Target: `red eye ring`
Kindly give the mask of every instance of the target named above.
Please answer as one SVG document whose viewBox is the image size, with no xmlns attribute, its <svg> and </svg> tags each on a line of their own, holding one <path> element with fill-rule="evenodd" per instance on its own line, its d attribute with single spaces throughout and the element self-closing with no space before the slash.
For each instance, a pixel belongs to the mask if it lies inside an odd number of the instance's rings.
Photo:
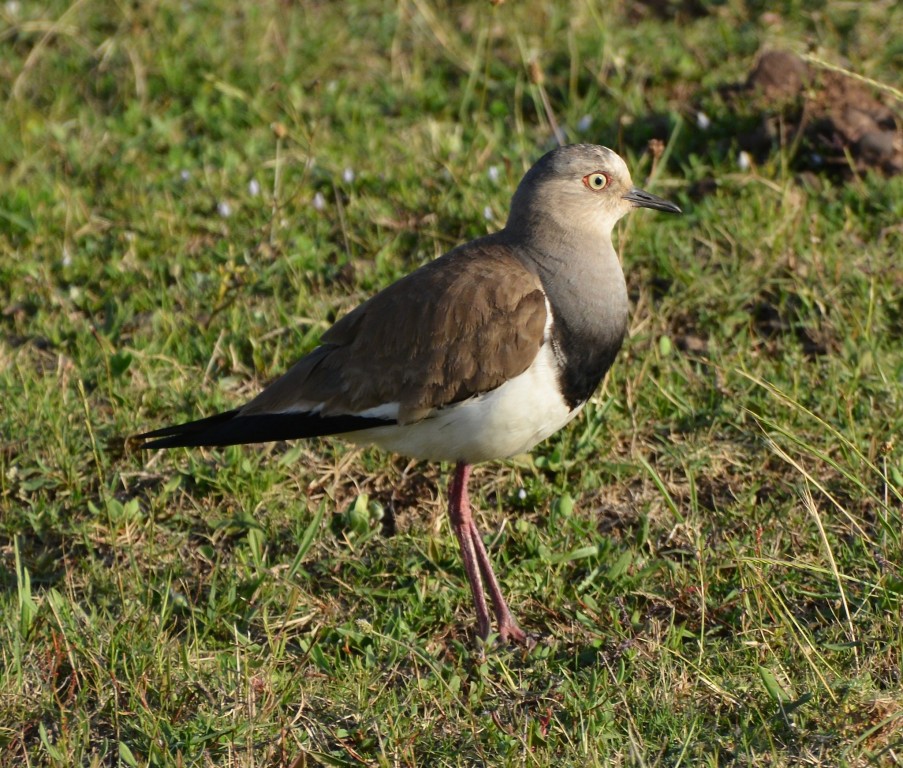
<svg viewBox="0 0 903 768">
<path fill-rule="evenodd" d="M 583 177 L 582 181 L 586 187 L 594 191 L 599 191 L 607 187 L 610 182 L 610 177 L 605 172 L 599 171 L 595 171 Z"/>
</svg>

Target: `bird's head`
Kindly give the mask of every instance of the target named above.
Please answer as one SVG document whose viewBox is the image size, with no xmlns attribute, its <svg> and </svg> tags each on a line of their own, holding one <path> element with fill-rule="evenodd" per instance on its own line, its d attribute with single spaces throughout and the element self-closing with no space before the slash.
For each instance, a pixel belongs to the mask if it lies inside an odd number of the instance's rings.
<svg viewBox="0 0 903 768">
<path fill-rule="evenodd" d="M 674 204 L 634 186 L 624 160 L 612 150 L 599 145 L 578 144 L 562 146 L 546 154 L 527 172 L 514 195 L 507 226 L 534 231 L 536 227 L 546 227 L 553 222 L 566 230 L 609 237 L 616 222 L 633 207 L 645 207 L 667 212 L 680 213 L 680 208 Z"/>
</svg>

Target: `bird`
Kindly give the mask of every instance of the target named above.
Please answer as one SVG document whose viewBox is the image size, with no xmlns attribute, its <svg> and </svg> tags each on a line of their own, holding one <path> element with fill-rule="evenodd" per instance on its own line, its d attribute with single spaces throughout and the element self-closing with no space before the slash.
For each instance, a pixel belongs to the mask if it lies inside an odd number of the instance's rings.
<svg viewBox="0 0 903 768">
<path fill-rule="evenodd" d="M 526 172 L 513 194 L 505 227 L 454 248 L 389 285 L 340 318 L 322 334 L 319 344 L 243 406 L 201 419 L 149 431 L 131 438 L 143 449 L 229 445 L 336 436 L 356 444 L 371 444 L 414 459 L 455 464 L 448 490 L 448 513 L 473 598 L 478 636 L 486 640 L 493 629 L 485 592 L 491 601 L 499 641 L 525 645 L 529 639 L 510 610 L 473 517 L 468 488 L 473 465 L 523 454 L 574 420 L 599 385 L 619 351 L 628 328 L 628 294 L 622 267 L 612 241 L 613 226 L 634 207 L 680 214 L 679 206 L 634 186 L 626 163 L 614 150 L 595 144 L 570 144 L 548 151 Z"/>
</svg>

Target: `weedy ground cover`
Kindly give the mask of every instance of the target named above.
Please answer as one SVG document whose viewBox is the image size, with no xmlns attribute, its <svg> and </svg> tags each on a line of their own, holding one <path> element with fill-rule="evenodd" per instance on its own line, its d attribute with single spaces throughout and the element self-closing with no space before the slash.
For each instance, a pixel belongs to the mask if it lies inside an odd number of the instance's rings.
<svg viewBox="0 0 903 768">
<path fill-rule="evenodd" d="M 902 745 L 903 182 L 860 166 L 859 146 L 822 148 L 780 106 L 757 103 L 742 88 L 761 48 L 806 52 L 815 77 L 827 63 L 857 75 L 869 93 L 898 110 L 903 7 L 893 2 L 682 3 L 318 3 L 7 2 L 0 11 L 0 551 L 0 765 L 900 765 Z M 312 347 L 330 322 L 379 288 L 458 243 L 500 226 L 519 176 L 553 141 L 556 130 L 567 139 L 607 144 L 627 157 L 636 181 L 686 208 L 680 219 L 633 214 L 618 230 L 632 301 L 631 335 L 612 373 L 579 420 L 527 457 L 477 468 L 480 519 L 513 609 L 541 640 L 531 652 L 474 643 L 466 583 L 444 515 L 446 469 L 330 442 L 134 455 L 121 444 L 125 434 L 235 406 Z"/>
</svg>

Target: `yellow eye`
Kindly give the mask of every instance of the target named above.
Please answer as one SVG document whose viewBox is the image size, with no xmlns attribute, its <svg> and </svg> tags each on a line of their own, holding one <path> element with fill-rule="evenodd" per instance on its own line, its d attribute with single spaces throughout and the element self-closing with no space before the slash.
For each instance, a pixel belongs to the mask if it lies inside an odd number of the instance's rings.
<svg viewBox="0 0 903 768">
<path fill-rule="evenodd" d="M 602 172 L 593 172 L 584 177 L 583 180 L 584 185 L 593 190 L 600 190 L 605 188 L 609 182 L 608 176 Z"/>
</svg>

